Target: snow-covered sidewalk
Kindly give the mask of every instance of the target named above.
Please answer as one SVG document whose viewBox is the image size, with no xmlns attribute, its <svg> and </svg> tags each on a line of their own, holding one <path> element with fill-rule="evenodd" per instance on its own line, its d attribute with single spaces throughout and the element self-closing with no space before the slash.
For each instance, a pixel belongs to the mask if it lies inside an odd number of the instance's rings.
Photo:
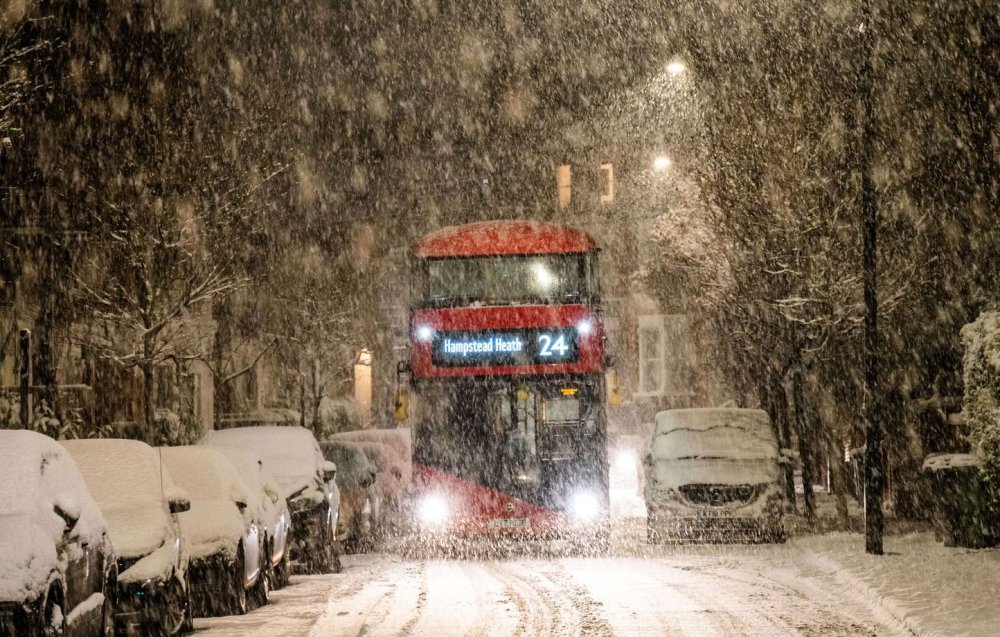
<svg viewBox="0 0 1000 637">
<path fill-rule="evenodd" d="M 875 607 L 880 607 L 903 623 L 918 637 L 994 637 L 1000 634 L 1000 549 L 976 550 L 944 547 L 930 532 L 887 537 L 885 541 L 886 555 L 877 557 L 864 554 L 864 536 L 859 534 L 835 533 L 796 538 L 791 542 L 805 551 L 807 559 L 851 585 Z"/>
</svg>

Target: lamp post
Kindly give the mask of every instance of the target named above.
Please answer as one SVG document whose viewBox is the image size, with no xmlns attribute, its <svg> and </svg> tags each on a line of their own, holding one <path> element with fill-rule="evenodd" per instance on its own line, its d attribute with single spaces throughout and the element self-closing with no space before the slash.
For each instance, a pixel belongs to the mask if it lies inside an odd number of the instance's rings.
<svg viewBox="0 0 1000 637">
<path fill-rule="evenodd" d="M 878 226 L 877 193 L 872 175 L 874 154 L 875 116 L 873 89 L 873 76 L 874 34 L 872 0 L 861 0 L 862 18 L 861 32 L 862 58 L 858 81 L 862 110 L 860 150 L 862 226 L 863 248 L 863 288 L 865 312 L 864 363 L 866 446 L 864 479 L 865 551 L 873 555 L 883 555 L 883 536 L 884 518 L 882 508 L 883 487 L 881 405 L 878 383 L 879 377 L 877 320 L 878 311 L 877 288 L 877 232 Z"/>
</svg>

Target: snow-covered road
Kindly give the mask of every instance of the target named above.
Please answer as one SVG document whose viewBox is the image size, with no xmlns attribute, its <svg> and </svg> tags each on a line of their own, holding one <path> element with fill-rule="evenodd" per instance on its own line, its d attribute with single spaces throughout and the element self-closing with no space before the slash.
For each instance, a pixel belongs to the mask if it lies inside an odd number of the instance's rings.
<svg viewBox="0 0 1000 637">
<path fill-rule="evenodd" d="M 501 635 L 550 636 L 577 635 L 725 635 L 746 636 L 795 635 L 816 636 L 909 635 L 907 631 L 835 577 L 819 570 L 796 545 L 753 547 L 649 547 L 637 542 L 609 557 L 509 556 L 493 560 L 447 559 L 410 559 L 388 554 L 347 556 L 342 575 L 293 578 L 293 585 L 274 594 L 271 604 L 244 617 L 197 620 L 197 637 L 276 636 L 284 637 Z"/>
</svg>

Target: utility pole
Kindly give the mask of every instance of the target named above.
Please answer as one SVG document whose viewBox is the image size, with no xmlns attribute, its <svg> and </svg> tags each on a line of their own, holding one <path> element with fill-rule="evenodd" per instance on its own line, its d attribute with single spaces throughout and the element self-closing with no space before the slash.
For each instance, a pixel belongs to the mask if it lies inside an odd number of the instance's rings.
<svg viewBox="0 0 1000 637">
<path fill-rule="evenodd" d="M 862 108 L 862 126 L 860 148 L 862 224 L 863 246 L 863 289 L 865 310 L 864 362 L 866 443 L 864 474 L 865 548 L 867 554 L 882 555 L 884 519 L 882 507 L 883 485 L 881 402 L 879 390 L 878 340 L 877 325 L 878 310 L 877 289 L 877 249 L 878 205 L 876 189 L 873 178 L 873 165 L 875 146 L 875 119 L 873 58 L 874 54 L 874 18 L 872 0 L 861 0 L 862 12 L 861 38 L 862 44 L 862 58 L 859 76 L 859 86 Z"/>
</svg>

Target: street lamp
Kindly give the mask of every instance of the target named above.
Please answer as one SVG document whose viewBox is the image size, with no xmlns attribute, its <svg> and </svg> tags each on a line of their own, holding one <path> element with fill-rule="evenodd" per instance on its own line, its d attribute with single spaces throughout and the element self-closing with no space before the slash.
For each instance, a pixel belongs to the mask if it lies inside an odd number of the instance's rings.
<svg viewBox="0 0 1000 637">
<path fill-rule="evenodd" d="M 686 64 L 682 61 L 678 60 L 674 60 L 667 65 L 666 69 L 669 74 L 673 76 L 678 76 L 685 72 L 686 68 Z"/>
<path fill-rule="evenodd" d="M 653 163 L 653 169 L 660 171 L 668 169 L 672 164 L 671 160 L 668 156 L 664 155 L 659 155 L 654 158 Z"/>
</svg>

